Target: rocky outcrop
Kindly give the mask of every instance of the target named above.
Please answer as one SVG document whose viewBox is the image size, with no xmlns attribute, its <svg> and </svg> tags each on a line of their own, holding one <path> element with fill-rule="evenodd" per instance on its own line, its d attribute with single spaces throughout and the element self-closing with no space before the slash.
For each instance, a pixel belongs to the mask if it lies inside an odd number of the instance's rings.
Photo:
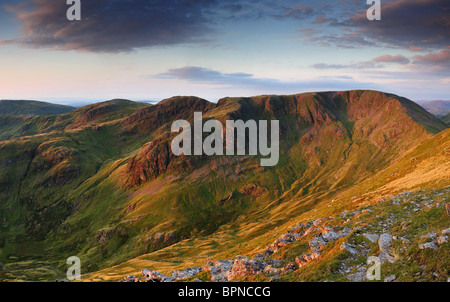
<svg viewBox="0 0 450 302">
<path fill-rule="evenodd" d="M 210 272 L 212 281 L 219 282 L 224 282 L 228 281 L 227 272 L 228 272 L 232 269 L 233 265 L 233 261 L 221 260 L 214 260 L 209 262 L 206 266 L 202 267 L 204 271 L 208 271 Z"/>
<path fill-rule="evenodd" d="M 114 235 L 116 235 L 123 239 L 127 239 L 128 237 L 127 229 L 124 225 L 119 225 L 112 228 L 105 228 L 97 231 L 95 237 L 95 241 L 102 245 L 106 244 L 111 240 Z"/>
<path fill-rule="evenodd" d="M 190 267 L 192 268 L 188 268 L 182 271 L 173 271 L 172 274 L 172 278 L 177 281 L 178 280 L 182 280 L 184 279 L 193 277 L 197 275 L 202 272 L 203 272 L 203 269 L 200 267 Z"/>
<path fill-rule="evenodd" d="M 231 271 L 227 272 L 227 277 L 228 281 L 244 278 L 244 277 L 258 274 L 263 272 L 265 268 L 269 265 L 262 261 L 258 261 L 244 257 L 238 257 L 234 262 Z"/>
<path fill-rule="evenodd" d="M 250 184 L 243 187 L 239 190 L 240 193 L 244 195 L 250 195 L 255 198 L 257 198 L 263 195 L 268 192 L 266 188 L 259 186 L 255 184 Z"/>
<path fill-rule="evenodd" d="M 157 271 L 151 271 L 147 269 L 144 269 L 142 272 L 145 282 L 171 282 L 175 280 L 175 278 L 165 276 Z"/>
</svg>

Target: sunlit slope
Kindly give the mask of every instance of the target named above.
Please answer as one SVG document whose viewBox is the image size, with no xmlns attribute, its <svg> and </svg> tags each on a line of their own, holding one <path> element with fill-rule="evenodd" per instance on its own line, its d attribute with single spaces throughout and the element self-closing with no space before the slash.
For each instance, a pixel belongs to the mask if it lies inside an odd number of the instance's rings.
<svg viewBox="0 0 450 302">
<path fill-rule="evenodd" d="M 118 265 L 85 275 L 85 280 L 95 280 L 99 281 L 118 280 L 129 274 L 139 275 L 143 268 L 157 270 L 168 275 L 174 270 L 181 270 L 189 267 L 205 265 L 210 259 L 231 259 L 238 255 L 253 256 L 264 251 L 265 247 L 294 225 L 322 217 L 335 217 L 345 211 L 351 212 L 358 208 L 370 206 L 371 211 L 376 210 L 362 220 L 365 224 L 402 212 L 390 205 L 378 204 L 383 200 L 390 200 L 394 195 L 407 190 L 438 200 L 442 200 L 442 193 L 438 193 L 440 188 L 448 188 L 450 184 L 450 128 L 414 147 L 386 168 L 363 182 L 339 193 L 333 194 L 329 197 L 319 197 L 316 201 L 313 210 L 307 206 L 311 199 L 307 197 L 300 200 L 292 200 L 290 206 L 298 206 L 297 215 L 284 215 L 286 208 L 282 203 L 267 212 L 268 208 L 239 217 L 236 221 L 225 225 L 209 236 L 197 236 L 161 250 L 141 256 Z M 334 262 L 341 263 L 342 251 L 337 248 L 327 250 L 326 255 L 315 263 L 302 269 L 299 276 L 290 278 L 309 278 L 320 280 L 319 274 L 330 274 L 328 267 Z M 426 224 L 422 224 L 423 228 L 416 228 L 414 232 L 424 234 L 434 231 L 435 223 L 445 229 L 445 219 L 430 212 L 426 214 L 419 212 L 409 216 L 403 210 L 405 216 L 415 225 L 420 225 L 421 219 L 428 219 Z M 303 245 L 296 244 L 283 250 L 277 257 L 286 262 L 293 261 L 299 254 Z M 438 256 L 427 260 L 432 262 L 440 260 Z M 411 252 L 416 257 L 424 257 L 416 252 Z M 404 275 L 410 280 L 414 275 Z M 396 269 L 395 265 L 388 270 Z M 339 277 L 340 273 L 332 276 Z"/>
</svg>

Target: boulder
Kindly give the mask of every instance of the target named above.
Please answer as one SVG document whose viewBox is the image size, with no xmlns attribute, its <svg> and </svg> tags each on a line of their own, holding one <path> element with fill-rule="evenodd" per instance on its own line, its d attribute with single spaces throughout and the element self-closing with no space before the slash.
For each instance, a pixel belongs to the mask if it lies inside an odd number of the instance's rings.
<svg viewBox="0 0 450 302">
<path fill-rule="evenodd" d="M 345 243 L 340 246 L 341 251 L 342 250 L 346 250 L 348 251 L 353 255 L 359 254 L 358 253 L 358 251 L 354 248 L 355 247 L 347 243 Z"/>
<path fill-rule="evenodd" d="M 333 241 L 339 239 L 337 238 L 341 238 L 340 237 L 337 233 L 333 231 L 329 231 L 329 232 L 322 233 L 322 238 L 327 242 Z"/>
<path fill-rule="evenodd" d="M 379 235 L 375 234 L 371 234 L 365 233 L 362 235 L 370 241 L 370 242 L 374 243 L 378 241 L 379 239 Z"/>
<path fill-rule="evenodd" d="M 356 272 L 352 274 L 347 275 L 347 279 L 350 281 L 355 282 L 363 282 L 366 278 L 366 274 L 367 268 L 363 267 L 359 267 Z"/>
<path fill-rule="evenodd" d="M 326 245 L 326 241 L 320 236 L 317 236 L 313 238 L 309 243 L 311 250 L 316 251 L 320 250 L 322 246 L 324 246 Z"/>
<path fill-rule="evenodd" d="M 392 282 L 396 280 L 396 275 L 390 275 L 392 276 L 385 277 L 384 282 Z"/>
<path fill-rule="evenodd" d="M 380 251 L 383 252 L 389 253 L 390 247 L 391 247 L 391 243 L 393 239 L 392 235 L 385 233 L 380 236 L 378 243 Z"/>
</svg>

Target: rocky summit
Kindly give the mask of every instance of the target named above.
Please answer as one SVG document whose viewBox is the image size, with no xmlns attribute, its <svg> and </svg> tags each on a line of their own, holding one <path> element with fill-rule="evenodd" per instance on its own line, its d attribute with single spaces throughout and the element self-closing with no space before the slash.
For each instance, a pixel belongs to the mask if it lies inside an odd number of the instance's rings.
<svg viewBox="0 0 450 302">
<path fill-rule="evenodd" d="M 20 107 L 0 115 L 0 281 L 52 281 L 66 279 L 67 259 L 76 255 L 81 261 L 82 281 L 162 282 L 199 281 L 340 281 L 345 282 L 380 281 L 391 282 L 414 281 L 447 281 L 449 260 L 450 131 L 446 123 L 407 98 L 379 91 L 355 90 L 348 91 L 308 93 L 284 96 L 270 95 L 236 98 L 224 98 L 214 103 L 195 97 L 173 97 L 153 105 L 118 99 L 43 115 L 22 113 Z M 171 142 L 177 134 L 171 131 L 172 123 L 178 119 L 193 123 L 195 114 L 201 112 L 204 123 L 213 119 L 224 125 L 227 120 L 279 120 L 279 162 L 274 166 L 260 166 L 261 156 L 191 155 L 175 156 L 171 151 Z M 49 108 L 36 103 L 37 108 Z"/>
</svg>

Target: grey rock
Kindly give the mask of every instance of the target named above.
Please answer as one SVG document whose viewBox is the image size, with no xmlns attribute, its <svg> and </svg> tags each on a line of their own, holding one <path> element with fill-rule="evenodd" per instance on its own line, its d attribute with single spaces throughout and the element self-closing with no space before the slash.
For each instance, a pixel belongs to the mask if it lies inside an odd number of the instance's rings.
<svg viewBox="0 0 450 302">
<path fill-rule="evenodd" d="M 270 266 L 277 268 L 281 266 L 282 262 L 281 260 L 275 259 L 270 259 L 266 261 L 268 265 L 272 265 Z"/>
<path fill-rule="evenodd" d="M 333 241 L 339 239 L 337 238 L 341 238 L 340 237 L 337 233 L 333 231 L 328 231 L 330 232 L 322 233 L 322 235 L 323 239 L 327 242 Z"/>
<path fill-rule="evenodd" d="M 167 277 L 160 273 L 156 271 L 151 271 L 147 269 L 145 269 L 142 271 L 142 275 L 146 278 L 146 281 L 161 282 L 172 282 L 174 279 L 170 277 Z"/>
<path fill-rule="evenodd" d="M 379 235 L 375 234 L 371 234 L 365 233 L 362 235 L 367 238 L 367 239 L 373 243 L 377 242 L 379 239 Z"/>
<path fill-rule="evenodd" d="M 392 235 L 385 233 L 381 235 L 378 242 L 379 248 L 381 252 L 385 252 L 389 253 L 390 248 L 391 246 L 391 242 L 393 238 Z"/>
<path fill-rule="evenodd" d="M 392 256 L 387 252 L 381 252 L 378 257 L 380 260 L 381 264 L 383 264 L 387 261 L 391 263 L 394 263 L 395 261 L 393 256 Z"/>
<path fill-rule="evenodd" d="M 359 254 L 358 253 L 358 251 L 351 245 L 347 243 L 345 243 L 341 245 L 340 248 L 348 251 L 353 255 Z"/>
<path fill-rule="evenodd" d="M 436 241 L 438 245 L 441 245 L 448 242 L 448 236 L 439 236 Z"/>
<path fill-rule="evenodd" d="M 390 275 L 392 276 L 385 277 L 384 282 L 392 282 L 396 280 L 396 275 Z"/>
<path fill-rule="evenodd" d="M 212 281 L 219 282 L 224 282 L 228 281 L 227 274 L 227 272 L 231 271 L 233 264 L 233 262 L 224 260 L 215 260 L 207 264 L 208 265 L 210 270 L 211 276 Z"/>
<path fill-rule="evenodd" d="M 320 249 L 321 247 L 326 245 L 326 243 L 324 239 L 322 237 L 316 236 L 309 242 L 309 244 L 312 250 L 316 251 Z"/>
<path fill-rule="evenodd" d="M 427 242 L 427 243 L 419 245 L 419 248 L 422 249 L 430 249 L 437 250 L 438 248 L 438 246 L 433 242 Z"/>
<path fill-rule="evenodd" d="M 203 271 L 201 267 L 190 267 L 192 268 L 188 268 L 182 271 L 173 271 L 172 274 L 172 278 L 176 280 L 179 280 L 189 278 L 194 276 L 198 274 Z"/>
<path fill-rule="evenodd" d="M 348 275 L 347 278 L 349 280 L 353 282 L 363 282 L 366 278 L 366 274 L 367 268 L 363 267 L 357 269 L 356 273 Z"/>
<path fill-rule="evenodd" d="M 428 238 L 433 240 L 437 238 L 437 234 L 433 232 L 434 233 L 429 233 L 426 235 L 422 236 L 422 238 Z"/>
</svg>

